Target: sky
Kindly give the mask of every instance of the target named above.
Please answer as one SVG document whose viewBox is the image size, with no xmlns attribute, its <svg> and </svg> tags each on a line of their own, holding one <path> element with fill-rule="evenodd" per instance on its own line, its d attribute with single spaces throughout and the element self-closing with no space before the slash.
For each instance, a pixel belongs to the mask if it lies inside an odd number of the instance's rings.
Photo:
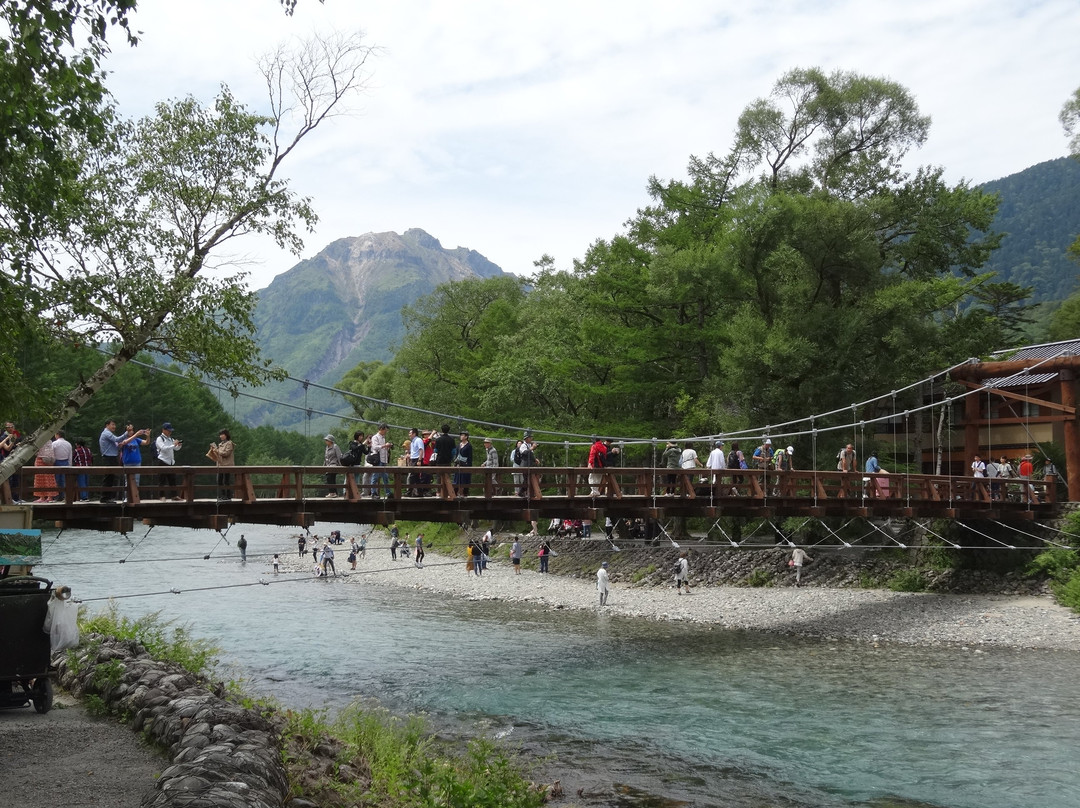
<svg viewBox="0 0 1080 808">
<path fill-rule="evenodd" d="M 1067 154 L 1067 142 L 1057 118 L 1061 107 L 1080 84 L 1080 7 L 1075 0 L 744 0 L 740 2 L 556 0 L 541 3 L 300 0 L 294 16 L 287 18 L 276 0 L 141 0 L 134 21 L 142 42 L 131 50 L 115 35 L 108 83 L 123 115 L 148 115 L 157 101 L 190 95 L 209 103 L 222 83 L 251 108 L 267 109 L 256 59 L 284 43 L 316 34 L 360 31 L 377 50 L 368 61 L 367 87 L 347 116 L 335 119 L 304 143 L 285 168 L 293 188 L 312 199 L 321 221 L 299 257 L 251 237 L 226 257 L 241 261 L 256 289 L 338 238 L 420 227 L 449 247 L 474 249 L 510 273 L 529 274 L 544 253 L 566 269 L 597 239 L 610 239 L 648 200 L 648 178 L 684 179 L 689 158 L 728 151 L 738 114 L 792 68 L 816 67 L 888 78 L 907 87 L 932 123 L 928 142 L 909 159 L 910 165 L 941 165 L 948 182 L 984 183 Z"/>
</svg>

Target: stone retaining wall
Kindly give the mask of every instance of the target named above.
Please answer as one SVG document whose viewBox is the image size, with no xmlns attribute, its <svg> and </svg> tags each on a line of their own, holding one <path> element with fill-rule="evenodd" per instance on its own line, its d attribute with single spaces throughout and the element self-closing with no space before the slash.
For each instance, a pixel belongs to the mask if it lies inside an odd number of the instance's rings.
<svg viewBox="0 0 1080 808">
<path fill-rule="evenodd" d="M 108 708 L 164 750 L 171 764 L 162 773 L 152 796 L 143 801 L 143 808 L 281 808 L 288 796 L 289 787 L 276 732 L 270 722 L 257 713 L 227 701 L 207 688 L 207 684 L 172 664 L 155 660 L 137 643 L 92 634 L 83 637 L 83 643 L 75 652 L 77 666 L 70 665 L 67 654 L 58 655 L 59 683 L 78 697 L 98 696 Z"/>
</svg>

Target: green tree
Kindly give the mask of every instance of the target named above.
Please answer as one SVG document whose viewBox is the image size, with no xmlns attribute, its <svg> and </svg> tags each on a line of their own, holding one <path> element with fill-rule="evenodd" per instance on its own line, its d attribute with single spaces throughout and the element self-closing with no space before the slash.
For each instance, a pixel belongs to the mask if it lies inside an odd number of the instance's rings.
<svg viewBox="0 0 1080 808">
<path fill-rule="evenodd" d="M 41 232 L 29 234 L 16 244 L 22 261 L 4 266 L 10 285 L 19 285 L 22 300 L 54 339 L 73 344 L 107 344 L 111 354 L 93 373 L 66 393 L 62 403 L 24 446 L 7 458 L 0 470 L 1 481 L 27 460 L 129 361 L 145 349 L 165 355 L 210 378 L 258 383 L 274 373 L 258 355 L 251 333 L 252 293 L 245 287 L 243 274 L 219 275 L 212 273 L 212 253 L 235 238 L 254 232 L 270 235 L 281 246 L 299 250 L 298 225 L 310 228 L 316 219 L 308 199 L 297 196 L 280 175 L 284 162 L 305 137 L 338 112 L 343 99 L 364 86 L 364 65 L 372 50 L 356 36 L 311 41 L 295 52 L 278 51 L 260 64 L 271 94 L 269 116 L 248 112 L 224 87 L 210 108 L 189 99 L 159 104 L 156 115 L 134 123 L 110 124 L 107 138 L 100 144 L 81 137 L 69 145 L 82 167 L 78 178 L 79 196 Z"/>
</svg>

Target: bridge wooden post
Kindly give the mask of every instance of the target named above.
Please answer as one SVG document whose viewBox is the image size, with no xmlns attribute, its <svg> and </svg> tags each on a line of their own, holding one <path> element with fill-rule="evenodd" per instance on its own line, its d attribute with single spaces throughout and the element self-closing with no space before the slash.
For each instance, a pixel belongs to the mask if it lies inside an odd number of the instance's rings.
<svg viewBox="0 0 1080 808">
<path fill-rule="evenodd" d="M 1064 422 L 1064 435 L 1066 459 L 1066 471 L 1068 482 L 1068 492 L 1069 500 L 1075 502 L 1080 500 L 1080 422 L 1080 411 L 1075 410 L 1077 403 L 1076 388 L 1077 384 L 1075 371 L 1071 368 L 1059 370 L 1060 388 L 1062 405 L 1074 408 L 1074 414 Z"/>
</svg>

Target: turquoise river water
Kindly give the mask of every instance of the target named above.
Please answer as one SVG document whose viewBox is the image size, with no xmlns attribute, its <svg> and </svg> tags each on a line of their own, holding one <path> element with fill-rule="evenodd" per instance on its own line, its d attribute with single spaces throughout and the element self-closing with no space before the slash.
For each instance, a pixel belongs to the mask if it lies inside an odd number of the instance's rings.
<svg viewBox="0 0 1080 808">
<path fill-rule="evenodd" d="M 351 586 L 298 575 L 271 575 L 269 553 L 295 553 L 295 530 L 251 525 L 234 527 L 225 541 L 213 532 L 159 527 L 127 537 L 74 530 L 43 537 L 45 563 L 34 572 L 71 587 L 92 608 L 105 607 L 100 598 L 115 596 L 126 614 L 159 612 L 222 646 L 225 658 L 256 692 L 272 694 L 287 705 L 339 709 L 359 697 L 377 699 L 394 712 L 426 712 L 438 729 L 492 734 L 544 761 L 536 776 L 562 778 L 570 804 L 616 806 L 947 806 L 951 808 L 1074 808 L 1080 804 L 1080 654 L 1057 652 L 937 649 L 810 641 L 581 612 L 548 611 L 524 604 L 462 601 L 406 589 Z M 374 540 L 362 567 L 371 572 L 391 565 Z M 242 530 L 247 535 L 249 560 L 243 565 L 232 544 Z M 354 526 L 318 525 L 317 534 L 339 526 L 347 536 Z M 488 574 L 511 574 L 495 566 Z"/>
</svg>

